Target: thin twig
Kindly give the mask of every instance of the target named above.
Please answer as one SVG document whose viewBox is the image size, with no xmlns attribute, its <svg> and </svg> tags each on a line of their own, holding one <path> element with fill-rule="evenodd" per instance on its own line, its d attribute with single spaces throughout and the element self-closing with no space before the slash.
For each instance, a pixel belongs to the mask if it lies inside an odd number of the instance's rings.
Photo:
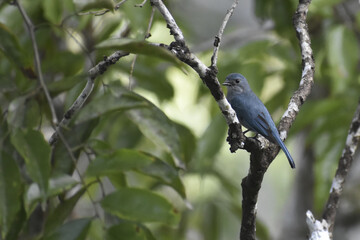
<svg viewBox="0 0 360 240">
<path fill-rule="evenodd" d="M 121 1 L 115 5 L 114 9 L 117 10 L 119 9 L 121 5 L 127 1 L 128 0 L 123 0 Z"/>
<path fill-rule="evenodd" d="M 150 17 L 149 23 L 145 34 L 144 39 L 145 40 L 151 36 L 150 32 L 153 21 L 154 16 L 155 12 L 155 8 L 153 7 L 152 6 L 152 11 Z M 133 59 L 132 63 L 131 64 L 130 70 L 129 79 L 128 89 L 131 90 L 132 88 L 132 82 L 133 74 L 135 66 L 135 65 L 137 58 L 137 54 L 136 54 Z"/>
<path fill-rule="evenodd" d="M 56 125 L 58 122 L 55 109 L 49 92 L 46 86 L 43 76 L 41 68 L 41 62 L 40 58 L 37 44 L 35 34 L 35 27 L 24 9 L 18 0 L 13 1 L 18 8 L 24 20 L 30 35 L 31 40 L 34 53 L 36 70 L 39 80 L 41 86 L 45 94 L 52 116 L 52 123 Z"/>
<path fill-rule="evenodd" d="M 135 66 L 135 65 L 137 58 L 137 54 L 135 54 L 133 59 L 131 63 L 129 77 L 128 89 L 131 91 L 132 90 L 133 78 L 133 74 Z"/>
<path fill-rule="evenodd" d="M 181 30 L 176 23 L 175 19 L 173 17 L 167 8 L 161 0 L 151 0 L 151 2 L 160 12 L 164 18 L 167 23 L 167 26 L 170 30 L 170 34 L 174 36 L 174 39 L 178 42 L 184 42 L 185 40 L 183 34 Z"/>
<path fill-rule="evenodd" d="M 200 77 L 209 89 L 211 93 L 214 97 L 229 126 L 235 126 L 232 128 L 238 130 L 233 132 L 232 137 L 235 139 L 240 139 L 241 133 L 238 131 L 241 130 L 235 111 L 231 107 L 224 94 L 222 90 L 219 82 L 216 76 L 216 72 L 212 69 L 207 67 L 203 62 L 199 60 L 197 56 L 192 53 L 186 45 L 184 36 L 182 32 L 178 26 L 175 20 L 167 8 L 161 0 L 150 0 L 151 4 L 157 8 L 162 15 L 167 24 L 167 26 L 170 30 L 170 34 L 174 36 L 175 42 L 170 43 L 169 50 L 176 55 L 178 59 L 182 61 L 188 65 L 196 71 Z M 161 44 L 160 44 L 160 46 L 166 46 Z"/>
<path fill-rule="evenodd" d="M 136 6 L 134 7 L 140 7 L 141 8 L 146 4 L 147 0 L 144 0 L 142 3 L 134 5 Z"/>
<path fill-rule="evenodd" d="M 94 64 L 94 62 L 89 51 L 86 46 L 77 39 L 65 26 L 63 26 L 64 21 L 61 26 L 64 31 L 70 36 L 70 38 L 74 40 L 76 44 L 78 44 L 82 50 L 87 56 L 87 57 L 91 63 L 92 67 Z"/>
<path fill-rule="evenodd" d="M 96 179 L 99 184 L 102 196 L 102 198 L 105 198 L 106 194 L 104 185 L 100 177 L 98 176 L 97 175 Z M 90 164 L 92 163 L 91 154 L 95 155 L 95 153 L 90 147 L 90 153 L 87 151 L 86 150 L 84 151 L 86 156 L 87 156 L 88 162 Z"/>
<path fill-rule="evenodd" d="M 104 73 L 107 69 L 107 67 L 111 65 L 116 63 L 119 59 L 125 56 L 129 55 L 129 53 L 125 53 L 120 51 L 116 51 L 116 52 L 109 56 L 110 57 L 105 57 L 105 59 L 97 64 L 96 66 L 92 68 L 88 71 L 89 77 L 86 85 L 79 96 L 65 114 L 63 118 L 59 124 L 56 128 L 56 130 L 50 138 L 49 143 L 51 145 L 55 144 L 58 139 L 58 131 L 61 131 L 62 128 L 67 126 L 74 115 L 81 107 L 85 102 L 92 91 L 94 86 L 94 81 L 97 76 Z"/>
<path fill-rule="evenodd" d="M 222 38 L 223 33 L 226 26 L 229 20 L 238 4 L 239 0 L 234 0 L 234 1 L 231 7 L 227 12 L 222 23 L 218 33 L 215 37 L 213 54 L 211 58 L 211 67 L 216 69 L 217 63 L 218 52 L 219 50 Z"/>
<path fill-rule="evenodd" d="M 329 225 L 329 230 L 332 234 L 335 221 L 336 213 L 337 209 L 339 205 L 339 201 L 343 191 L 343 189 L 347 175 L 350 170 L 351 165 L 353 161 L 353 157 L 356 150 L 360 141 L 360 100 L 358 105 L 348 132 L 348 134 L 343 152 L 341 157 L 339 160 L 338 167 L 334 178 L 332 184 L 329 197 L 323 213 L 323 219 L 325 219 Z"/>
<path fill-rule="evenodd" d="M 84 186 L 86 189 L 86 191 L 91 202 L 93 206 L 95 213 L 96 217 L 100 219 L 101 220 L 100 214 L 96 206 L 96 204 L 92 197 L 88 187 L 86 187 L 86 183 L 82 176 L 81 177 L 81 173 L 79 170 L 77 166 L 77 161 L 70 147 L 62 133 L 59 130 L 58 135 L 65 147 L 70 157 L 74 164 L 75 170 L 76 172 L 79 176 L 80 181 L 83 187 Z"/>
<path fill-rule="evenodd" d="M 109 12 L 113 10 L 110 9 L 104 9 L 106 10 L 92 11 L 82 13 L 78 13 L 78 15 L 89 15 L 100 16 L 104 15 Z M 114 6 L 114 10 L 118 10 L 122 4 L 126 2 L 128 0 L 123 0 L 121 1 Z"/>
<path fill-rule="evenodd" d="M 151 34 L 150 33 L 153 21 L 155 12 L 155 8 L 153 6 L 152 9 L 148 25 L 144 38 L 144 40 L 145 40 L 151 36 Z"/>
</svg>

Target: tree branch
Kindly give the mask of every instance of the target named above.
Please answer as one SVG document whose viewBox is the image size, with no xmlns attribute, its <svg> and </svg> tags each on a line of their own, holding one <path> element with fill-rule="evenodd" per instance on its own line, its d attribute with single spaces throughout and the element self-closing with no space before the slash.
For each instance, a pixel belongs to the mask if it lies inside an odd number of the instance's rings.
<svg viewBox="0 0 360 240">
<path fill-rule="evenodd" d="M 235 111 L 231 107 L 224 94 L 222 90 L 219 82 L 216 76 L 217 72 L 215 68 L 208 67 L 197 58 L 189 49 L 186 44 L 185 39 L 182 32 L 178 26 L 175 20 L 167 8 L 161 0 L 150 0 L 151 4 L 157 8 L 162 15 L 166 22 L 167 26 L 170 30 L 170 34 L 174 36 L 175 41 L 171 43 L 168 48 L 171 52 L 177 56 L 177 58 L 187 64 L 197 72 L 199 76 L 209 89 L 216 101 L 229 126 L 229 135 L 228 139 L 231 146 L 231 151 L 235 151 L 242 146 L 242 144 L 244 137 L 241 131 L 241 127 L 237 118 Z M 225 26 L 227 21 L 225 21 Z"/>
<path fill-rule="evenodd" d="M 125 56 L 129 55 L 129 53 L 117 51 L 108 57 L 105 57 L 103 61 L 99 62 L 95 67 L 91 68 L 88 72 L 89 77 L 86 85 L 78 97 L 69 109 L 65 113 L 63 118 L 59 124 L 56 128 L 56 130 L 53 134 L 49 140 L 49 145 L 54 145 L 59 137 L 58 132 L 63 128 L 67 126 L 74 115 L 81 107 L 87 99 L 91 93 L 93 89 L 94 85 L 94 81 L 97 76 L 102 74 L 106 71 L 108 66 L 115 64 L 119 59 Z"/>
<path fill-rule="evenodd" d="M 312 87 L 314 83 L 315 65 L 312 48 L 311 47 L 311 41 L 306 20 L 308 10 L 311 0 L 299 0 L 299 4 L 295 13 L 293 17 L 293 24 L 296 31 L 296 35 L 299 40 L 299 44 L 301 52 L 302 58 L 302 74 L 301 79 L 298 90 L 294 93 L 289 102 L 288 107 L 282 117 L 279 125 L 279 129 L 280 135 L 283 140 L 287 138 L 287 133 L 295 119 L 298 113 L 300 108 L 306 100 L 310 94 Z"/>
<path fill-rule="evenodd" d="M 280 148 L 272 143 L 270 148 L 260 148 L 259 144 L 249 139 L 247 139 L 245 143 L 245 149 L 251 153 L 250 160 L 250 167 L 248 175 L 242 180 L 243 211 L 242 222 L 240 233 L 240 239 L 255 239 L 257 207 L 256 207 L 258 195 L 264 175 L 268 167 L 278 153 Z M 302 59 L 302 75 L 298 90 L 293 95 L 289 102 L 288 107 L 281 119 L 279 129 L 282 140 L 286 139 L 288 132 L 298 113 L 300 108 L 310 94 L 314 80 L 315 65 L 312 53 L 311 42 L 306 21 L 307 12 L 311 0 L 299 0 L 299 4 L 293 18 L 293 24 L 297 34 L 301 51 Z"/>
<path fill-rule="evenodd" d="M 323 213 L 323 219 L 326 220 L 329 226 L 329 231 L 330 235 L 332 235 L 336 214 L 337 209 L 339 205 L 339 201 L 342 193 L 346 178 L 351 166 L 353 159 L 354 154 L 357 148 L 360 141 L 360 100 L 356 110 L 349 130 L 344 149 L 341 157 L 339 160 L 338 167 L 334 178 L 332 184 L 329 197 Z"/>
<path fill-rule="evenodd" d="M 329 231 L 328 232 L 329 226 L 325 220 L 324 220 L 321 222 L 315 219 L 315 218 L 311 212 L 312 211 L 307 211 L 306 214 L 306 222 L 308 226 L 310 231 L 310 235 L 309 240 L 330 240 Z"/>
<path fill-rule="evenodd" d="M 215 37 L 214 44 L 214 49 L 213 54 L 211 58 L 211 67 L 214 69 L 216 69 L 217 61 L 218 51 L 220 47 L 221 42 L 223 33 L 226 26 L 235 9 L 238 4 L 239 0 L 235 0 L 232 5 L 230 9 L 227 12 L 218 33 Z"/>
</svg>

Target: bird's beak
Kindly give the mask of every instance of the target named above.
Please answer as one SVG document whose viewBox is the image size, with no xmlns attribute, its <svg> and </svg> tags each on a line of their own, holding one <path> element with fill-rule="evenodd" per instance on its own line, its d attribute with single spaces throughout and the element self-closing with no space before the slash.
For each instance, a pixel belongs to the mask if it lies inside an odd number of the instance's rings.
<svg viewBox="0 0 360 240">
<path fill-rule="evenodd" d="M 221 85 L 227 86 L 231 86 L 230 82 L 229 82 L 227 78 L 224 83 Z"/>
</svg>

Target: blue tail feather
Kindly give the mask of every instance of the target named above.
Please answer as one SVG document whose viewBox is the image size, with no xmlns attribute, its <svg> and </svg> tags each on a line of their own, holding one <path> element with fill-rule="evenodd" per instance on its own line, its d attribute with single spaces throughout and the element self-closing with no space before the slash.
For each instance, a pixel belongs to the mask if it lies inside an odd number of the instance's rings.
<svg viewBox="0 0 360 240">
<path fill-rule="evenodd" d="M 295 164 L 292 158 L 292 157 L 289 152 L 285 145 L 280 138 L 281 137 L 275 137 L 276 141 L 279 145 L 285 154 L 288 160 L 291 167 L 292 168 L 294 169 L 295 168 Z"/>
</svg>

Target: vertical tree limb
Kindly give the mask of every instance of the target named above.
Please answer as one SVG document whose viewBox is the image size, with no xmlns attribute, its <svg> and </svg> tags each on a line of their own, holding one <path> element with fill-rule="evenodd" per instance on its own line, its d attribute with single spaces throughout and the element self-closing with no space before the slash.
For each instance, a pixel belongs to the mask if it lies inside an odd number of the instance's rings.
<svg viewBox="0 0 360 240">
<path fill-rule="evenodd" d="M 299 42 L 302 58 L 302 74 L 298 89 L 296 90 L 291 98 L 287 109 L 280 120 L 279 130 L 282 140 L 286 139 L 288 132 L 298 113 L 300 108 L 310 94 L 314 81 L 315 65 L 311 46 L 311 42 L 306 21 L 308 9 L 311 0 L 299 0 L 299 4 L 293 18 L 293 23 Z M 250 160 L 250 167 L 248 175 L 242 180 L 243 211 L 242 224 L 240 231 L 240 239 L 255 239 L 256 224 L 257 204 L 258 193 L 261 187 L 262 180 L 267 169 L 270 164 L 276 156 L 280 148 L 277 146 L 272 145 L 272 147 L 263 149 L 256 143 L 249 139 L 247 139 L 245 143 L 245 149 L 251 153 Z"/>
<path fill-rule="evenodd" d="M 231 152 L 235 151 L 239 148 L 241 148 L 244 137 L 241 131 L 241 127 L 238 120 L 235 112 L 225 97 L 218 80 L 216 76 L 217 75 L 217 71 L 215 67 L 208 67 L 202 62 L 192 53 L 186 44 L 185 39 L 182 32 L 178 26 L 175 20 L 167 8 L 161 0 L 150 0 L 151 4 L 157 8 L 162 15 L 167 24 L 167 26 L 170 30 L 170 34 L 174 36 L 175 41 L 170 44 L 169 50 L 177 56 L 177 58 L 188 65 L 197 72 L 200 77 L 209 89 L 217 103 L 229 126 L 229 135 L 228 140 L 231 146 Z M 232 6 L 233 6 L 228 12 L 219 31 L 221 35 L 232 13 L 232 9 L 236 7 L 236 2 L 239 0 L 235 0 Z M 211 57 L 215 58 L 216 56 Z"/>
<path fill-rule="evenodd" d="M 338 167 L 330 190 L 330 194 L 323 213 L 323 219 L 325 219 L 329 225 L 329 232 L 332 234 L 334 226 L 336 214 L 337 209 L 339 205 L 339 201 L 342 193 L 346 178 L 351 166 L 353 159 L 354 154 L 359 144 L 360 140 L 360 100 L 356 110 L 349 130 L 344 149 L 341 157 L 339 160 Z"/>
<path fill-rule="evenodd" d="M 295 119 L 295 118 L 298 113 L 300 108 L 310 94 L 314 81 L 315 65 L 312 48 L 311 47 L 311 41 L 306 20 L 308 10 L 311 0 L 300 0 L 296 11 L 293 17 L 293 23 L 299 43 L 302 59 L 302 74 L 301 79 L 298 90 L 295 92 L 291 98 L 287 109 L 283 115 L 280 122 L 279 129 L 280 135 L 283 140 L 287 137 L 287 133 Z"/>
</svg>

